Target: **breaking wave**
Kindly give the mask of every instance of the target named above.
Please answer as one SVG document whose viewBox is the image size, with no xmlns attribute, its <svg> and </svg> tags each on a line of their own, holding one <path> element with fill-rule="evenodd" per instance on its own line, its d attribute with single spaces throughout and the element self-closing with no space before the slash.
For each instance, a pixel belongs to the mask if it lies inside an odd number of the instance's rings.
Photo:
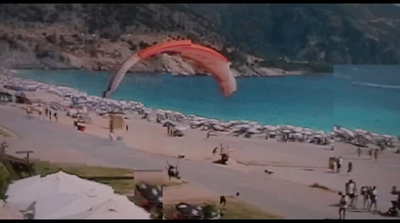
<svg viewBox="0 0 400 223">
<path fill-rule="evenodd" d="M 398 85 L 384 85 L 371 83 L 363 82 L 354 82 L 351 84 L 358 85 L 367 86 L 380 88 L 395 89 L 400 89 L 400 86 Z"/>
</svg>

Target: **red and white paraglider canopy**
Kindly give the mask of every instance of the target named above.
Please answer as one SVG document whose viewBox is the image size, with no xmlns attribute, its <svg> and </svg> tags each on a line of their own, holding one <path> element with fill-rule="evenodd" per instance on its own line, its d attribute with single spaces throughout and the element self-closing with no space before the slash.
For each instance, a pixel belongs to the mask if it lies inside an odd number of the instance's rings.
<svg viewBox="0 0 400 223">
<path fill-rule="evenodd" d="M 230 63 L 227 58 L 218 52 L 211 48 L 196 44 L 194 44 L 189 40 L 181 40 L 179 41 L 171 41 L 154 45 L 140 51 L 129 58 L 124 62 L 119 70 L 115 73 L 110 81 L 106 93 L 105 91 L 103 97 L 109 97 L 117 88 L 128 70 L 138 62 L 141 60 L 147 59 L 162 53 L 179 54 L 183 57 L 188 58 L 198 63 L 198 65 L 206 70 L 218 80 L 225 96 L 229 96 L 237 90 L 237 86 L 236 81 L 230 70 Z"/>
</svg>

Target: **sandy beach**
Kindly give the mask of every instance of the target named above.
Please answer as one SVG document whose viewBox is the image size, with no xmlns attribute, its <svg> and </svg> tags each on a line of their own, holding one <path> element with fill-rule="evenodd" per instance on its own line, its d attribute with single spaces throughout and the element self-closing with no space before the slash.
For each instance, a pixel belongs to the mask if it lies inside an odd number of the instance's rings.
<svg viewBox="0 0 400 223">
<path fill-rule="evenodd" d="M 333 151 L 331 145 L 320 145 L 304 142 L 281 142 L 276 139 L 261 137 L 246 138 L 242 136 L 236 137 L 217 131 L 215 136 L 207 137 L 207 130 L 187 128 L 183 137 L 173 137 L 167 134 L 167 128 L 158 123 L 142 118 L 144 114 L 126 113 L 129 130 L 117 129 L 113 137 L 122 137 L 123 141 L 109 141 L 109 118 L 97 115 L 94 111 L 87 113 L 92 120 L 92 124 L 85 124 L 86 128 L 84 132 L 77 131 L 72 118 L 66 115 L 67 111 L 58 111 L 58 121 L 40 118 L 36 112 L 28 118 L 25 111 L 26 105 L 9 103 L 5 106 L 1 104 L 0 109 L 2 115 L 0 125 L 15 132 L 16 137 L 9 140 L 11 153 L 17 150 L 34 150 L 33 158 L 57 162 L 69 162 L 108 166 L 132 167 L 131 161 L 135 160 L 135 168 L 165 169 L 166 162 L 175 163 L 178 155 L 185 155 L 179 168 L 184 180 L 192 182 L 194 186 L 183 185 L 181 189 L 170 189 L 165 195 L 168 202 L 214 197 L 222 193 L 234 193 L 241 191 L 243 200 L 288 218 L 335 218 L 337 214 L 338 191 L 344 191 L 345 183 L 352 178 L 359 186 L 377 186 L 379 195 L 379 210 L 386 211 L 390 206 L 390 200 L 394 197 L 390 193 L 392 186 L 398 186 L 399 179 L 397 174 L 400 167 L 400 156 L 394 153 L 397 148 L 389 148 L 382 153 L 376 161 L 367 156 L 367 149 L 364 149 L 362 156 L 357 158 L 356 147 L 348 143 L 335 142 Z M 33 101 L 38 100 L 47 103 L 56 102 L 68 108 L 71 102 L 45 90 L 39 89 L 35 91 L 27 91 L 26 96 Z M 221 144 L 225 147 L 229 145 L 230 159 L 227 166 L 211 163 L 220 157 L 212 153 L 213 149 Z M 329 157 L 342 156 L 344 161 L 342 171 L 338 174 L 331 173 L 328 167 Z M 347 214 L 349 218 L 376 218 L 381 216 L 360 211 Z M 354 170 L 346 175 L 347 164 L 352 159 Z M 330 190 L 309 187 L 315 183 L 326 187 Z M 271 171 L 273 174 L 265 174 L 265 170 Z M 29 131 L 22 126 L 31 126 Z"/>
<path fill-rule="evenodd" d="M 336 191 L 343 191 L 345 182 L 352 178 L 360 185 L 374 185 L 378 187 L 381 203 L 379 203 L 380 211 L 389 208 L 391 196 L 389 193 L 392 186 L 399 182 L 397 174 L 400 166 L 400 156 L 396 155 L 390 150 L 386 151 L 380 156 L 378 161 L 373 161 L 367 156 L 365 151 L 361 158 L 357 157 L 354 145 L 336 142 L 334 152 L 326 147 L 303 143 L 284 143 L 273 140 L 236 138 L 231 136 L 216 136 L 206 139 L 205 132 L 189 128 L 184 137 L 172 137 L 167 135 L 165 128 L 158 124 L 146 121 L 134 115 L 128 120 L 129 133 L 119 130 L 115 134 L 123 137 L 125 145 L 133 149 L 138 149 L 157 156 L 162 155 L 172 163 L 176 160 L 172 158 L 180 154 L 185 154 L 185 161 L 210 163 L 217 158 L 212 155 L 212 149 L 220 143 L 229 144 L 233 150 L 231 154 L 233 160 L 228 166 L 220 166 L 216 164 L 211 164 L 227 171 L 244 174 L 252 180 L 252 184 L 264 185 L 267 176 L 269 182 L 268 191 L 274 191 L 282 199 L 286 200 L 287 193 L 281 192 L 295 189 L 306 193 L 295 192 L 289 196 L 296 199 L 290 202 L 300 205 L 309 205 L 321 203 L 330 204 L 336 204 L 338 197 L 336 193 L 315 188 L 310 188 L 310 184 L 317 183 Z M 46 160 L 61 162 L 69 160 L 79 163 L 84 163 L 96 165 L 115 166 L 98 157 L 94 157 L 84 152 L 69 147 L 62 142 L 54 140 L 50 135 L 47 142 L 40 141 L 40 145 L 47 145 L 39 148 L 32 146 L 32 139 L 28 140 L 12 139 L 11 144 L 16 145 L 20 148 L 30 148 L 35 151 L 34 157 Z M 93 124 L 87 125 L 86 133 L 76 133 L 93 135 L 108 140 L 108 120 L 91 113 Z M 328 169 L 328 158 L 332 156 L 343 156 L 346 165 L 348 160 L 353 160 L 354 170 L 349 174 L 345 174 L 346 167 L 344 167 L 341 174 L 332 174 Z M 61 128 L 78 132 L 73 126 L 73 119 L 60 113 L 58 123 L 47 120 L 38 120 L 38 117 L 33 117 L 34 120 L 49 124 L 55 128 Z M 25 112 L 17 107 L 1 106 L 2 114 L 7 115 L 8 112 L 17 113 L 22 117 L 26 116 Z M 171 190 L 165 197 L 171 200 L 178 195 L 185 199 L 190 192 L 181 194 L 180 190 Z M 212 190 L 204 188 L 199 196 L 204 198 L 215 196 L 216 192 L 207 192 Z M 349 218 L 353 215 L 357 218 L 369 218 L 378 216 L 365 213 L 351 214 Z M 333 215 L 337 211 L 335 207 L 325 207 L 324 211 Z M 291 216 L 286 213 L 278 207 L 274 211 L 284 216 Z M 272 175 L 265 176 L 264 169 L 274 171 Z M 243 182 L 235 185 L 239 189 L 250 182 Z M 192 187 L 190 191 L 197 191 L 196 187 Z M 193 199 L 193 195 L 187 198 Z"/>
</svg>

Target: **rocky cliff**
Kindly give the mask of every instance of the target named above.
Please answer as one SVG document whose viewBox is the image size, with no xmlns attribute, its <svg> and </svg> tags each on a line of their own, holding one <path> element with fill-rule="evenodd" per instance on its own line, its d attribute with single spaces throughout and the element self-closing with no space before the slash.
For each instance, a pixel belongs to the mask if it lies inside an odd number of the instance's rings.
<svg viewBox="0 0 400 223">
<path fill-rule="evenodd" d="M 400 16 L 399 7 L 385 5 L 381 6 L 348 4 L 344 5 L 301 5 L 297 4 L 287 5 L 233 5 L 221 4 L 215 5 L 159 4 L 89 4 L 0 4 L 0 65 L 16 68 L 38 68 L 114 70 L 130 55 L 147 46 L 169 39 L 191 39 L 195 42 L 211 46 L 231 58 L 234 73 L 239 76 L 291 75 L 314 72 L 328 72 L 333 70 L 329 64 L 398 64 L 400 60 Z M 176 56 L 161 55 L 153 60 L 145 61 L 133 67 L 131 71 L 152 72 L 166 72 L 189 75 L 206 72 L 194 66 L 192 61 L 188 61 Z"/>
</svg>

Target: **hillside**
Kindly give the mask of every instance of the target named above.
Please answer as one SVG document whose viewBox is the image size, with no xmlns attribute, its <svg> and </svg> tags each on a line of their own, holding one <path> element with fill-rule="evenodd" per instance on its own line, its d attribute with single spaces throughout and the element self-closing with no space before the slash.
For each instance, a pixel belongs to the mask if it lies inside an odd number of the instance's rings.
<svg viewBox="0 0 400 223">
<path fill-rule="evenodd" d="M 12 68 L 29 68 L 115 70 L 128 56 L 147 46 L 169 39 L 191 39 L 197 43 L 210 46 L 220 51 L 232 60 L 233 71 L 236 76 L 256 76 L 289 75 L 307 73 L 332 71 L 332 67 L 326 64 L 398 64 L 400 59 L 399 7 L 392 6 L 350 5 L 264 5 L 189 4 L 49 4 L 0 4 L 0 66 Z M 131 71 L 152 72 L 168 72 L 187 75 L 205 73 L 190 62 L 177 56 L 162 55 L 153 60 L 144 62 L 132 68 Z"/>
<path fill-rule="evenodd" d="M 324 62 L 332 64 L 399 64 L 400 60 L 400 8 L 390 4 L 256 4 L 186 4 L 185 6 L 210 19 L 221 32 L 232 44 L 236 44 L 252 53 L 265 57 L 287 57 L 293 60 L 300 60 Z"/>
</svg>

